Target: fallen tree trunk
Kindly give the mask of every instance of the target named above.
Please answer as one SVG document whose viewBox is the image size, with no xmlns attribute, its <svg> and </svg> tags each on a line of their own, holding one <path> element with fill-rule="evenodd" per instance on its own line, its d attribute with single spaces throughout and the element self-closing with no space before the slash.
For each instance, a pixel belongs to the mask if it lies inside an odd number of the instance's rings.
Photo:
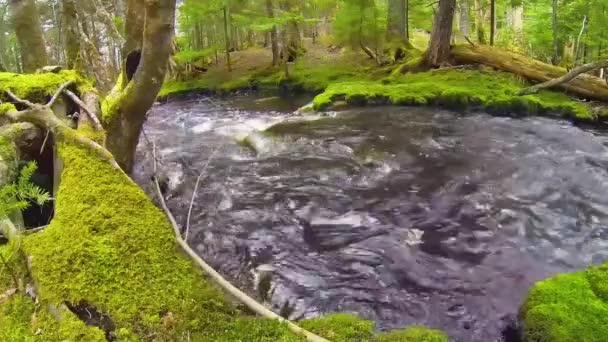
<svg viewBox="0 0 608 342">
<path fill-rule="evenodd" d="M 473 63 L 486 65 L 498 69 L 519 75 L 531 81 L 541 82 L 547 82 L 557 78 L 563 77 L 568 72 L 563 68 L 540 62 L 518 54 L 495 48 L 486 46 L 472 46 L 458 45 L 451 48 L 451 56 L 456 62 L 464 64 L 469 64 Z M 583 98 L 608 102 L 608 84 L 600 78 L 585 74 L 581 74 L 567 82 L 555 84 L 555 86 L 569 93 Z"/>
<path fill-rule="evenodd" d="M 545 89 L 557 86 L 572 80 L 581 74 L 597 69 L 601 68 L 608 67 L 608 60 L 604 60 L 606 61 L 601 61 L 587 64 L 577 67 L 561 77 L 526 88 L 520 91 L 518 95 L 525 95 L 538 93 L 541 89 Z"/>
</svg>

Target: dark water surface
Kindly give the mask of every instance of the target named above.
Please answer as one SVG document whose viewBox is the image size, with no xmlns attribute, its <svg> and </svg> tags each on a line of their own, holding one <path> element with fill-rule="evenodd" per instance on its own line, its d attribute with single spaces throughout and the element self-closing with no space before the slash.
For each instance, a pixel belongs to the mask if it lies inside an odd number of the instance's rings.
<svg viewBox="0 0 608 342">
<path fill-rule="evenodd" d="M 446 330 L 452 341 L 502 341 L 503 331 L 514 318 L 527 291 L 533 282 L 557 272 L 577 270 L 588 264 L 608 260 L 608 140 L 605 134 L 577 128 L 566 122 L 543 118 L 515 119 L 476 114 L 464 116 L 432 108 L 385 107 L 356 109 L 341 113 L 341 120 L 328 121 L 310 133 L 290 134 L 267 146 L 258 154 L 238 145 L 235 138 L 282 120 L 302 102 L 240 98 L 229 101 L 205 98 L 177 101 L 155 107 L 145 127 L 147 137 L 157 143 L 162 169 L 168 177 L 168 204 L 184 227 L 196 177 L 213 155 L 203 179 L 192 212 L 189 242 L 206 260 L 248 292 L 267 299 L 274 309 L 298 319 L 335 311 L 355 312 L 376 322 L 379 329 L 389 329 L 417 323 Z M 152 156 L 142 137 L 136 173 L 137 181 L 148 190 Z"/>
</svg>

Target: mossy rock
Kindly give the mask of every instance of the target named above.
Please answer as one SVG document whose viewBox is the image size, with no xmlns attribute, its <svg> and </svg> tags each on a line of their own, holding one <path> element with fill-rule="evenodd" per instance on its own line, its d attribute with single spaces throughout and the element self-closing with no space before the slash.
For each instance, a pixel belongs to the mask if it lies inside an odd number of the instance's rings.
<svg viewBox="0 0 608 342">
<path fill-rule="evenodd" d="M 375 342 L 448 342 L 448 337 L 444 332 L 420 326 L 411 326 L 406 329 L 396 330 L 386 333 L 376 335 Z"/>
<path fill-rule="evenodd" d="M 597 342 L 606 341 L 608 337 L 608 263 L 601 266 L 592 266 L 583 271 L 566 274 L 560 274 L 537 283 L 531 290 L 520 312 L 523 328 L 524 342 L 561 342 L 574 341 Z"/>
</svg>

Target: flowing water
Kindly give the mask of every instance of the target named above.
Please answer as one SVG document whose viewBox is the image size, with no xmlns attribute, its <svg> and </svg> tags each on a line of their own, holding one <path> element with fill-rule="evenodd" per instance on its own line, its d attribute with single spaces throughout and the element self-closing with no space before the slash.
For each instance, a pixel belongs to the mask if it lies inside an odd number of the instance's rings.
<svg viewBox="0 0 608 342">
<path fill-rule="evenodd" d="M 294 320 L 336 311 L 355 312 L 374 321 L 382 331 L 416 323 L 445 330 L 453 341 L 504 341 L 527 291 L 534 282 L 555 273 L 576 270 L 588 264 L 608 260 L 608 137 L 602 132 L 579 128 L 566 122 L 545 118 L 517 119 L 491 116 L 481 113 L 464 116 L 432 108 L 385 107 L 355 109 L 340 113 L 340 119 L 319 121 L 313 130 L 295 129 L 272 142 L 258 143 L 258 153 L 238 144 L 236 139 L 285 119 L 302 101 L 260 100 L 248 97 L 225 100 L 202 98 L 176 101 L 154 107 L 145 128 L 147 140 L 154 140 L 166 182 L 168 205 L 185 228 L 194 185 L 200 172 L 205 170 L 192 210 L 188 241 L 195 250 L 229 279 Z M 135 179 L 149 191 L 152 159 L 148 143 L 141 138 Z"/>
</svg>

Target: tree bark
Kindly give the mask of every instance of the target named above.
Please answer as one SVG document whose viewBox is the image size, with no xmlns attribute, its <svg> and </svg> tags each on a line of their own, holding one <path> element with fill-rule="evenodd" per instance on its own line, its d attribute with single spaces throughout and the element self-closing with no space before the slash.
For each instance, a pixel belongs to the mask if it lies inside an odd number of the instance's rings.
<svg viewBox="0 0 608 342">
<path fill-rule="evenodd" d="M 62 13 L 64 41 L 65 46 L 66 64 L 69 69 L 76 69 L 80 70 L 82 66 L 80 59 L 80 39 L 78 25 L 77 13 L 75 0 L 62 0 Z"/>
<path fill-rule="evenodd" d="M 450 56 L 450 46 L 452 31 L 453 20 L 455 5 L 455 0 L 439 0 L 439 7 L 435 17 L 429 44 L 428 48 L 425 54 L 425 61 L 428 66 L 439 66 L 447 62 Z"/>
<path fill-rule="evenodd" d="M 279 64 L 280 60 L 279 50 L 278 37 L 278 33 L 276 24 L 273 25 L 270 31 L 270 42 L 272 54 L 272 65 L 275 66 Z M 272 0 L 266 0 L 265 5 L 266 3 L 266 12 L 268 17 L 272 20 L 274 20 L 274 8 Z"/>
<path fill-rule="evenodd" d="M 128 15 L 126 24 L 125 59 L 123 66 L 123 82 L 119 82 L 107 100 L 104 115 L 104 123 L 107 133 L 106 146 L 114 155 L 118 163 L 127 173 L 131 172 L 133 166 L 135 153 L 142 127 L 148 111 L 152 106 L 163 83 L 172 49 L 175 18 L 176 0 L 138 0 L 129 0 L 127 13 L 145 13 L 145 18 Z M 136 25 L 143 25 L 139 29 Z M 135 35 L 139 32 L 140 36 Z"/>
<path fill-rule="evenodd" d="M 473 46 L 460 45 L 451 48 L 451 54 L 455 61 L 462 64 L 483 64 L 497 69 L 516 74 L 532 81 L 541 82 L 546 82 L 563 76 L 567 73 L 566 69 L 548 64 L 514 53 L 499 49 L 481 45 Z M 586 74 L 582 74 L 566 83 L 557 84 L 556 87 L 569 93 L 584 98 L 608 102 L 608 84 L 603 80 L 597 77 Z"/>
<path fill-rule="evenodd" d="M 33 72 L 37 69 L 47 65 L 48 61 L 48 57 L 44 38 L 40 22 L 40 18 L 37 6 L 34 0 L 10 0 L 10 6 L 12 19 L 14 28 L 21 51 L 21 58 L 24 72 Z"/>
</svg>

